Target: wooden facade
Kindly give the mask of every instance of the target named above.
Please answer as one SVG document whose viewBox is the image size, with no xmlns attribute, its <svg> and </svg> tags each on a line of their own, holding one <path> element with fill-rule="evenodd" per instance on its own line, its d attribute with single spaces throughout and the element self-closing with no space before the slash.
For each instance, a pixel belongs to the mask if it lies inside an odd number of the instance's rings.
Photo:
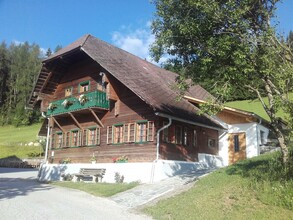
<svg viewBox="0 0 293 220">
<path fill-rule="evenodd" d="M 124 82 L 124 78 L 131 77 L 130 72 L 125 71 L 122 63 L 117 63 L 115 67 L 118 72 L 123 70 L 123 80 L 119 80 L 120 75 L 104 67 L 90 56 L 80 50 L 73 49 L 62 52 L 43 62 L 43 67 L 31 99 L 33 105 L 40 104 L 41 110 L 47 115 L 50 134 L 48 158 L 51 163 L 57 163 L 67 159 L 74 163 L 89 163 L 93 154 L 99 163 L 112 162 L 114 158 L 126 156 L 129 162 L 150 162 L 156 159 L 157 131 L 167 123 L 167 119 L 156 115 L 160 105 L 171 112 L 173 116 L 180 118 L 186 114 L 187 108 L 191 116 L 196 115 L 192 110 L 193 106 L 186 102 L 181 106 L 175 102 L 176 96 L 168 97 L 177 107 L 165 103 L 161 104 L 159 100 L 161 95 L 157 94 L 158 100 L 149 95 L 157 89 L 161 89 L 157 85 L 145 82 L 138 77 L 142 74 L 134 65 L 133 81 L 128 84 Z M 219 126 L 203 116 L 195 116 L 201 122 L 195 125 L 184 118 L 184 122 L 173 120 L 171 126 L 160 133 L 159 153 L 161 159 L 171 160 L 198 161 L 197 153 L 218 154 L 218 134 Z M 131 57 L 134 61 L 143 62 L 144 69 L 148 70 L 145 66 L 149 64 L 136 57 Z M 169 88 L 161 84 L 166 93 L 170 93 Z M 129 54 L 123 51 L 121 59 Z M 153 81 L 155 76 L 149 75 Z M 201 123 L 207 121 L 207 126 Z M 158 74 L 153 71 L 148 73 Z M 117 52 L 121 53 L 120 48 Z M 156 67 L 160 72 L 162 70 Z"/>
</svg>

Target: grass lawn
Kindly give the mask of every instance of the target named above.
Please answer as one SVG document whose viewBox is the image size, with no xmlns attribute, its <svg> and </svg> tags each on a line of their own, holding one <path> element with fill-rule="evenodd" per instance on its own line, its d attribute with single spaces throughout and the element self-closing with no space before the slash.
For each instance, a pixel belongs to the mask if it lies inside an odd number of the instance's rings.
<svg viewBox="0 0 293 220">
<path fill-rule="evenodd" d="M 16 127 L 12 126 L 0 126 L 0 145 L 6 145 L 10 146 L 15 145 L 20 145 L 21 143 L 25 144 L 26 143 L 33 142 L 37 140 L 37 135 L 39 131 L 41 124 L 33 124 L 35 125 L 27 126 Z"/>
<path fill-rule="evenodd" d="M 256 100 L 252 100 L 234 101 L 225 103 L 225 106 L 239 109 L 251 112 L 253 112 L 265 119 L 269 121 L 269 118 L 262 106 L 262 105 L 258 99 L 254 99 Z M 276 114 L 280 117 L 284 118 L 284 112 L 282 111 L 280 111 Z M 290 100 L 292 100 L 293 98 L 293 93 L 290 93 L 289 96 Z M 268 99 L 266 98 L 264 98 L 265 103 L 268 103 Z"/>
<path fill-rule="evenodd" d="M 290 184 L 285 188 L 285 192 L 278 192 L 283 186 L 277 181 L 274 187 L 266 182 L 254 184 L 254 180 L 243 176 L 248 175 L 249 164 L 244 166 L 233 166 L 219 170 L 201 179 L 188 191 L 173 197 L 159 202 L 154 206 L 145 208 L 144 212 L 150 215 L 155 219 L 179 219 L 189 220 L 202 219 L 206 220 L 237 219 L 285 219 L 293 219 L 293 181 L 287 183 Z M 282 206 L 281 201 L 286 201 L 286 205 Z M 253 166 L 259 166 L 252 161 Z M 265 158 L 264 163 L 262 166 L 268 161 Z M 251 168 L 252 172 L 256 171 Z"/>
<path fill-rule="evenodd" d="M 95 196 L 104 197 L 109 197 L 116 194 L 127 190 L 137 186 L 138 184 L 137 182 L 129 183 L 130 184 L 123 183 L 119 183 L 115 184 L 111 183 L 91 183 L 77 182 L 73 182 L 66 181 L 62 182 L 53 182 L 50 184 L 64 187 L 76 189 L 83 191 L 84 191 Z"/>
<path fill-rule="evenodd" d="M 10 126 L 0 126 L 0 158 L 3 158 L 11 156 L 15 156 L 19 158 L 27 158 L 32 154 L 38 154 L 42 152 L 44 152 L 43 151 L 42 147 L 38 146 L 23 146 L 26 144 L 30 142 L 36 142 L 37 140 L 37 135 L 40 128 L 41 124 L 33 124 L 35 125 L 18 127 Z"/>
</svg>

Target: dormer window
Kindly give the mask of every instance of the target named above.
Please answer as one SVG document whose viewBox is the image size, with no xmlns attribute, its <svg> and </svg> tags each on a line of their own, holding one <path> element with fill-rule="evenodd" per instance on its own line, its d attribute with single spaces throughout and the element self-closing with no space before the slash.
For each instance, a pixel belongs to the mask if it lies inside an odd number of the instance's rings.
<svg viewBox="0 0 293 220">
<path fill-rule="evenodd" d="M 67 97 L 72 95 L 73 87 L 69 87 L 65 89 L 65 97 Z"/>
<path fill-rule="evenodd" d="M 90 87 L 90 81 L 84 81 L 86 82 L 81 82 L 79 85 L 79 93 L 83 93 L 89 91 Z"/>
</svg>

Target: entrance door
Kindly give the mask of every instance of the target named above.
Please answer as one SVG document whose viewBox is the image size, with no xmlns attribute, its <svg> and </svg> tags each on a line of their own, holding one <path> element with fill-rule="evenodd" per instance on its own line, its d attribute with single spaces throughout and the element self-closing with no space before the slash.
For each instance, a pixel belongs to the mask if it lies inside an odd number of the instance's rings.
<svg viewBox="0 0 293 220">
<path fill-rule="evenodd" d="M 238 161 L 246 159 L 246 134 L 244 133 L 236 133 L 232 134 L 229 134 L 229 138 L 228 139 L 229 143 L 229 147 L 228 151 L 229 155 L 229 164 L 233 164 Z"/>
</svg>

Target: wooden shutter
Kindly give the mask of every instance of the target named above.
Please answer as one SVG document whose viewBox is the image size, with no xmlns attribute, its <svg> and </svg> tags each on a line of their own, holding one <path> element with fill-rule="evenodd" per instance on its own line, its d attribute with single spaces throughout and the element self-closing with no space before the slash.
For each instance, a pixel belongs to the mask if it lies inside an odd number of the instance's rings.
<svg viewBox="0 0 293 220">
<path fill-rule="evenodd" d="M 113 142 L 113 127 L 111 126 L 107 126 L 107 144 L 112 144 Z"/>
<path fill-rule="evenodd" d="M 85 129 L 84 129 L 83 132 L 82 145 L 85 146 L 87 145 L 87 135 L 88 137 L 87 132 L 89 130 Z"/>
<path fill-rule="evenodd" d="M 153 141 L 154 139 L 154 122 L 152 121 L 148 121 L 147 128 L 147 141 Z"/>
<path fill-rule="evenodd" d="M 123 137 L 124 135 L 123 139 L 125 143 L 128 143 L 129 141 L 129 126 L 130 128 L 129 124 L 124 124 L 123 133 Z"/>
<path fill-rule="evenodd" d="M 100 129 L 98 126 L 96 129 L 96 144 L 99 145 L 100 145 Z"/>
<path fill-rule="evenodd" d="M 130 123 L 129 126 L 129 142 L 135 142 L 135 123 Z"/>
</svg>

